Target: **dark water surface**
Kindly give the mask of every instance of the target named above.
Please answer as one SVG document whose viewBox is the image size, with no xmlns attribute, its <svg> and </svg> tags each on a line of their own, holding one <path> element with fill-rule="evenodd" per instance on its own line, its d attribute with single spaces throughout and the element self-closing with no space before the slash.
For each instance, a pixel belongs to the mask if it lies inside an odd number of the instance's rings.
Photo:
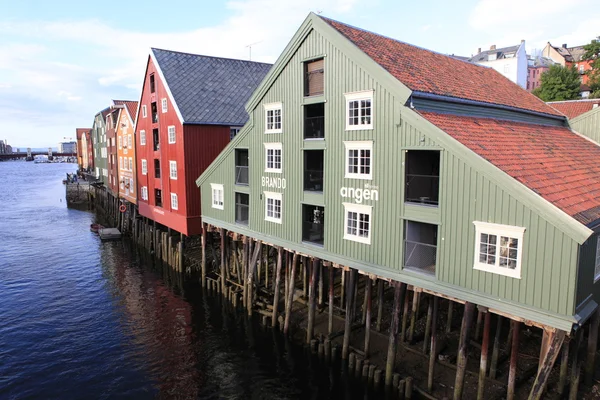
<svg viewBox="0 0 600 400">
<path fill-rule="evenodd" d="M 75 172 L 74 164 L 37 164 L 22 162 L 0 162 L 0 399 L 176 398 L 235 399 L 364 398 L 360 387 L 341 379 L 337 373 L 316 363 L 299 348 L 283 341 L 280 336 L 251 323 L 241 314 L 234 315 L 215 299 L 203 297 L 197 285 L 184 283 L 181 276 L 153 264 L 126 242 L 101 243 L 88 229 L 95 217 L 91 212 L 66 209 L 62 180 L 67 172 Z"/>
</svg>

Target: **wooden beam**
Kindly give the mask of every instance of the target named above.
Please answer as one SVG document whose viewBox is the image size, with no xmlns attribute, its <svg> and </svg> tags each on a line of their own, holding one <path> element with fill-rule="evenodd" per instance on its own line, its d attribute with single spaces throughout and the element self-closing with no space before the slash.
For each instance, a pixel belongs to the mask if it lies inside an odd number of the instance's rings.
<svg viewBox="0 0 600 400">
<path fill-rule="evenodd" d="M 572 345 L 573 347 L 572 352 L 573 358 L 572 356 L 571 378 L 570 383 L 571 385 L 569 395 L 569 400 L 577 400 L 580 380 L 581 360 L 580 350 L 583 339 L 583 330 L 581 327 L 576 334 L 575 340 L 572 341 Z"/>
<path fill-rule="evenodd" d="M 422 350 L 426 356 L 430 338 L 433 313 L 433 296 L 429 296 L 428 299 L 427 315 L 426 320 L 425 330 L 423 343 Z"/>
<path fill-rule="evenodd" d="M 512 330 L 511 351 L 509 369 L 508 383 L 507 390 L 507 400 L 513 400 L 515 395 L 514 391 L 515 391 L 516 378 L 518 355 L 519 338 L 520 328 L 520 321 L 511 320 Z"/>
<path fill-rule="evenodd" d="M 485 312 L 483 327 L 483 335 L 481 352 L 479 377 L 478 384 L 477 400 L 483 400 L 484 397 L 485 381 L 487 369 L 487 362 L 489 345 L 490 333 L 491 317 L 491 313 Z"/>
<path fill-rule="evenodd" d="M 364 324 L 365 324 L 364 347 L 364 358 L 368 360 L 370 353 L 370 341 L 371 319 L 371 311 L 372 301 L 371 297 L 372 285 L 371 278 L 367 276 L 367 280 L 365 288 L 365 319 Z"/>
<path fill-rule="evenodd" d="M 202 288 L 206 288 L 206 258 L 207 242 L 206 244 L 207 236 L 206 234 L 207 230 L 207 225 L 206 223 L 202 223 L 201 242 L 202 251 L 201 258 L 201 280 Z"/>
<path fill-rule="evenodd" d="M 273 303 L 272 320 L 272 327 L 276 327 L 278 314 L 279 304 L 280 289 L 281 273 L 283 253 L 283 247 L 278 247 L 277 249 L 278 253 L 276 269 L 276 273 L 274 293 Z"/>
<path fill-rule="evenodd" d="M 587 353 L 585 369 L 585 376 L 584 381 L 587 386 L 591 386 L 593 382 L 594 375 L 596 363 L 596 355 L 598 339 L 598 331 L 600 319 L 599 314 L 600 308 L 599 306 L 593 314 L 590 321 L 588 337 Z"/>
<path fill-rule="evenodd" d="M 461 328 L 457 360 L 457 368 L 454 391 L 454 399 L 458 400 L 462 398 L 463 387 L 467 363 L 467 349 L 469 340 L 469 332 L 470 332 L 473 320 L 473 313 L 475 306 L 473 303 L 467 302 L 465 305 Z"/>
<path fill-rule="evenodd" d="M 354 283 L 356 276 L 356 270 L 351 268 L 348 274 L 348 278 L 346 281 L 347 286 L 346 305 L 345 326 L 343 342 L 342 351 L 342 359 L 347 360 L 348 358 L 351 329 L 352 322 L 353 318 L 352 311 L 352 305 L 354 294 Z M 344 271 L 342 271 L 342 277 L 344 277 Z"/>
<path fill-rule="evenodd" d="M 566 332 L 559 330 L 549 329 L 544 331 L 544 335 L 548 344 L 542 356 L 542 360 L 539 367 L 536 378 L 529 395 L 529 400 L 536 400 L 541 399 L 547 384 L 548 378 L 565 339 Z M 562 365 L 561 367 L 561 376 L 562 374 Z"/>
<path fill-rule="evenodd" d="M 334 269 L 333 265 L 328 265 L 329 275 L 329 301 L 328 305 L 329 310 L 328 319 L 328 334 L 332 334 L 333 330 L 333 319 L 334 297 L 334 280 L 335 278 L 334 273 Z"/>
<path fill-rule="evenodd" d="M 377 295 L 378 299 L 378 308 L 377 315 L 376 330 L 377 332 L 381 332 L 381 326 L 383 310 L 384 288 L 384 282 L 382 279 L 378 279 L 378 291 Z"/>
<path fill-rule="evenodd" d="M 496 378 L 497 366 L 500 348 L 500 339 L 502 324 L 503 317 L 501 315 L 497 315 L 497 321 L 492 353 L 490 369 L 489 374 L 489 378 L 494 379 Z"/>
<path fill-rule="evenodd" d="M 289 298 L 286 307 L 284 325 L 284 334 L 287 335 L 288 333 L 293 301 L 295 290 L 295 281 L 298 261 L 299 259 L 298 253 L 294 253 L 293 256 L 291 268 L 291 276 L 289 282 L 290 287 L 288 293 Z"/>
<path fill-rule="evenodd" d="M 401 309 L 407 286 L 406 283 L 394 282 L 394 299 L 392 317 L 388 343 L 388 349 L 386 363 L 385 386 L 389 388 L 392 382 L 394 366 L 395 366 L 395 358 L 397 349 L 398 337 L 399 315 Z"/>
<path fill-rule="evenodd" d="M 314 319 L 315 315 L 317 292 L 316 294 L 317 289 L 319 274 L 319 268 L 320 260 L 317 258 L 313 258 L 310 278 L 309 285 L 309 293 L 308 316 L 308 323 L 306 339 L 306 342 L 308 345 L 313 337 L 314 331 Z"/>
<path fill-rule="evenodd" d="M 439 303 L 439 299 L 437 296 L 433 296 L 433 302 L 431 334 L 431 342 L 429 359 L 428 380 L 428 391 L 431 392 L 433 388 L 433 384 L 434 368 L 437 356 L 437 319 Z"/>
<path fill-rule="evenodd" d="M 254 253 L 252 259 L 248 268 L 247 293 L 248 297 L 247 304 L 247 311 L 249 316 L 253 315 L 252 314 L 253 300 L 253 281 L 257 262 L 262 250 L 262 242 L 258 240 L 254 246 Z"/>
</svg>

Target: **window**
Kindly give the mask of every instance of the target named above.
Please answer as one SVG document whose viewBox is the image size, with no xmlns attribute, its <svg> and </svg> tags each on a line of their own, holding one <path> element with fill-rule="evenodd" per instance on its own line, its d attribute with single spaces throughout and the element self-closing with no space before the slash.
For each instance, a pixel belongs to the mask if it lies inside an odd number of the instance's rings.
<svg viewBox="0 0 600 400">
<path fill-rule="evenodd" d="M 133 171 L 133 161 L 131 156 L 129 159 L 129 170 L 132 171 Z"/>
<path fill-rule="evenodd" d="M 142 186 L 144 187 L 141 187 L 141 198 L 144 200 L 148 200 L 148 188 L 146 186 Z"/>
<path fill-rule="evenodd" d="M 120 169 L 124 169 L 123 164 L 123 157 L 119 157 L 119 167 Z"/>
<path fill-rule="evenodd" d="M 176 193 L 171 193 L 171 209 L 173 210 L 177 210 L 178 208 L 178 198 Z"/>
<path fill-rule="evenodd" d="M 155 85 L 155 78 L 154 74 L 151 74 L 150 77 L 150 92 L 153 93 L 154 93 L 156 88 Z"/>
<path fill-rule="evenodd" d="M 600 279 L 600 234 L 597 238 L 597 242 L 595 262 L 595 278 L 594 280 L 595 282 Z"/>
<path fill-rule="evenodd" d="M 324 208 L 319 206 L 307 205 L 302 205 L 303 222 L 302 231 L 302 241 L 307 242 L 323 246 L 324 242 Z"/>
<path fill-rule="evenodd" d="M 128 134 L 127 139 L 127 146 L 128 148 L 132 148 L 132 134 Z"/>
<path fill-rule="evenodd" d="M 423 205 L 437 206 L 439 202 L 439 183 L 440 151 L 418 150 L 406 150 L 405 167 L 405 202 Z"/>
<path fill-rule="evenodd" d="M 176 161 L 169 161 L 170 179 L 175 180 L 177 180 L 177 165 Z"/>
<path fill-rule="evenodd" d="M 146 145 L 146 134 L 145 130 L 140 130 L 140 145 Z"/>
<path fill-rule="evenodd" d="M 234 139 L 237 135 L 241 129 L 240 127 L 230 127 L 230 141 Z"/>
<path fill-rule="evenodd" d="M 123 136 L 119 136 L 118 139 L 118 148 L 121 149 L 122 149 L 123 142 L 122 137 Z"/>
<path fill-rule="evenodd" d="M 166 113 L 168 109 L 167 103 L 167 99 L 166 98 L 162 98 L 161 101 L 161 109 L 162 113 Z"/>
<path fill-rule="evenodd" d="M 431 275 L 435 275 L 437 251 L 437 238 L 438 226 L 436 225 L 406 220 L 404 230 L 404 268 L 420 272 Z"/>
<path fill-rule="evenodd" d="M 474 269 L 498 274 L 520 279 L 521 275 L 521 266 L 523 235 L 526 228 L 475 221 L 476 234 L 475 251 Z"/>
<path fill-rule="evenodd" d="M 373 105 L 373 91 L 364 91 L 362 92 L 351 93 L 345 94 L 346 104 L 346 130 L 373 129 L 372 121 Z"/>
<path fill-rule="evenodd" d="M 272 103 L 264 105 L 266 118 L 265 125 L 265 133 L 282 133 L 282 103 Z"/>
<path fill-rule="evenodd" d="M 175 126 L 168 126 L 168 143 L 171 144 L 176 143 L 176 139 Z"/>
<path fill-rule="evenodd" d="M 147 117 L 147 109 L 146 105 L 142 105 L 142 117 L 145 118 Z"/>
<path fill-rule="evenodd" d="M 345 209 L 344 232 L 344 239 L 358 242 L 370 245 L 371 241 L 370 231 L 371 233 L 371 220 L 372 206 L 361 205 L 350 203 L 343 203 Z"/>
<path fill-rule="evenodd" d="M 160 148 L 160 142 L 159 129 L 155 128 L 154 130 L 153 128 L 153 147 L 154 151 L 158 151 Z"/>
<path fill-rule="evenodd" d="M 224 188 L 222 184 L 215 184 L 211 183 L 212 195 L 212 207 L 218 209 L 223 210 L 224 208 Z"/>
<path fill-rule="evenodd" d="M 282 223 L 282 193 L 264 192 L 266 200 L 265 219 L 267 221 L 278 223 Z"/>
<path fill-rule="evenodd" d="M 265 172 L 282 173 L 282 143 L 265 143 L 266 159 Z"/>
<path fill-rule="evenodd" d="M 508 64 L 507 63 L 504 67 L 504 73 L 506 74 L 510 73 L 510 65 Z"/>
<path fill-rule="evenodd" d="M 160 160 L 158 159 L 154 159 L 154 169 L 156 179 L 161 177 L 161 173 Z"/>
<path fill-rule="evenodd" d="M 324 160 L 324 150 L 304 150 L 304 190 L 306 191 L 323 192 Z"/>
<path fill-rule="evenodd" d="M 155 189 L 155 205 L 158 207 L 162 207 L 162 190 L 158 189 Z"/>
<path fill-rule="evenodd" d="M 325 132 L 324 131 L 324 103 L 317 103 L 317 104 L 304 105 L 304 139 L 324 139 Z"/>
<path fill-rule="evenodd" d="M 249 185 L 249 162 L 248 149 L 235 149 L 235 185 Z"/>
<path fill-rule="evenodd" d="M 248 225 L 249 217 L 249 194 L 243 193 L 235 193 L 235 222 L 244 225 Z"/>
<path fill-rule="evenodd" d="M 141 163 L 142 175 L 147 175 L 147 160 L 143 159 L 142 158 Z"/>
<path fill-rule="evenodd" d="M 346 150 L 346 169 L 345 178 L 368 179 L 372 179 L 372 141 L 358 141 L 354 142 L 344 142 Z"/>
<path fill-rule="evenodd" d="M 319 59 L 304 63 L 305 84 L 304 93 L 305 96 L 311 96 L 322 95 L 324 92 L 324 59 Z"/>
<path fill-rule="evenodd" d="M 157 106 L 156 102 L 152 102 L 151 104 L 152 122 L 153 123 L 158 123 L 158 115 Z"/>
</svg>

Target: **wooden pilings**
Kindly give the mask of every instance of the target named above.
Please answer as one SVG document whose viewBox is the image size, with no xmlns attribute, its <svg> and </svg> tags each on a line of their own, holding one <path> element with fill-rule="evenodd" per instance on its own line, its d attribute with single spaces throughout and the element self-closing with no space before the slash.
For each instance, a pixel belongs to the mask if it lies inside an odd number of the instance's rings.
<svg viewBox="0 0 600 400">
<path fill-rule="evenodd" d="M 459 350 L 457 358 L 457 368 L 454 391 L 454 400 L 461 399 L 462 395 L 467 361 L 467 350 L 469 335 L 473 319 L 474 304 L 467 302 L 465 304 L 459 343 Z"/>
<path fill-rule="evenodd" d="M 518 356 L 520 325 L 520 321 L 511 320 L 512 335 L 511 346 L 510 360 L 507 393 L 507 400 L 513 400 L 515 392 L 516 376 Z"/>
<path fill-rule="evenodd" d="M 478 383 L 477 400 L 482 400 L 484 396 L 485 382 L 486 375 L 487 369 L 487 364 L 489 344 L 490 334 L 490 328 L 491 314 L 485 310 L 484 320 L 483 327 L 483 335 L 481 351 L 479 376 Z"/>
<path fill-rule="evenodd" d="M 529 400 L 537 400 L 541 398 L 547 384 L 550 373 L 562 346 L 565 338 L 565 332 L 560 330 L 555 330 L 544 330 L 544 335 L 546 338 L 546 345 L 542 355 L 539 369 L 534 383 L 529 396 Z M 562 393 L 564 387 L 563 374 L 563 365 L 561 365 L 561 369 L 559 383 L 559 393 Z M 566 379 L 566 361 L 564 374 Z M 566 355 L 568 356 L 568 349 Z"/>
<path fill-rule="evenodd" d="M 346 283 L 347 287 L 346 300 L 346 313 L 344 334 L 342 352 L 342 359 L 345 360 L 348 358 L 349 352 L 350 337 L 352 320 L 353 320 L 353 306 L 352 308 L 354 293 L 356 275 L 357 271 L 351 268 L 348 272 L 349 278 Z"/>
<path fill-rule="evenodd" d="M 320 260 L 315 258 L 312 262 L 310 278 L 309 285 L 309 293 L 308 316 L 308 326 L 307 330 L 306 343 L 309 343 L 313 336 L 314 328 L 314 323 L 316 304 L 316 298 L 317 294 L 316 291 L 316 287 L 319 275 Z"/>
<path fill-rule="evenodd" d="M 394 297 L 392 319 L 388 343 L 388 349 L 386 361 L 386 368 L 385 383 L 388 387 L 392 382 L 392 377 L 395 364 L 395 358 L 397 349 L 398 337 L 399 314 L 402 307 L 402 303 L 406 290 L 406 284 L 404 283 L 394 282 Z"/>
<path fill-rule="evenodd" d="M 283 258 L 283 248 L 278 247 L 277 252 L 278 250 L 276 269 L 275 283 L 274 292 L 273 304 L 272 319 L 272 327 L 276 327 L 279 306 L 280 286 L 281 277 L 281 273 Z"/>
</svg>

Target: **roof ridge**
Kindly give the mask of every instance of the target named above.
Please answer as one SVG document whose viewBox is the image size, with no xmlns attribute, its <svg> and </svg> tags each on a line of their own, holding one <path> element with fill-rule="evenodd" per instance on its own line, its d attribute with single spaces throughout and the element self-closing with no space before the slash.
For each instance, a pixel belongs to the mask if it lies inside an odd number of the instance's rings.
<svg viewBox="0 0 600 400">
<path fill-rule="evenodd" d="M 257 64 L 272 65 L 272 64 L 264 62 L 253 61 L 234 58 L 224 57 L 213 56 L 201 54 L 172 50 L 151 47 L 151 50 L 154 51 L 156 50 L 166 52 L 192 56 L 199 57 L 217 59 L 235 61 L 241 61 L 241 62 Z"/>
<path fill-rule="evenodd" d="M 568 100 L 556 101 L 552 101 L 546 102 L 547 104 L 564 103 L 583 102 L 600 102 L 600 98 L 595 98 L 597 99 L 578 99 Z"/>
</svg>

